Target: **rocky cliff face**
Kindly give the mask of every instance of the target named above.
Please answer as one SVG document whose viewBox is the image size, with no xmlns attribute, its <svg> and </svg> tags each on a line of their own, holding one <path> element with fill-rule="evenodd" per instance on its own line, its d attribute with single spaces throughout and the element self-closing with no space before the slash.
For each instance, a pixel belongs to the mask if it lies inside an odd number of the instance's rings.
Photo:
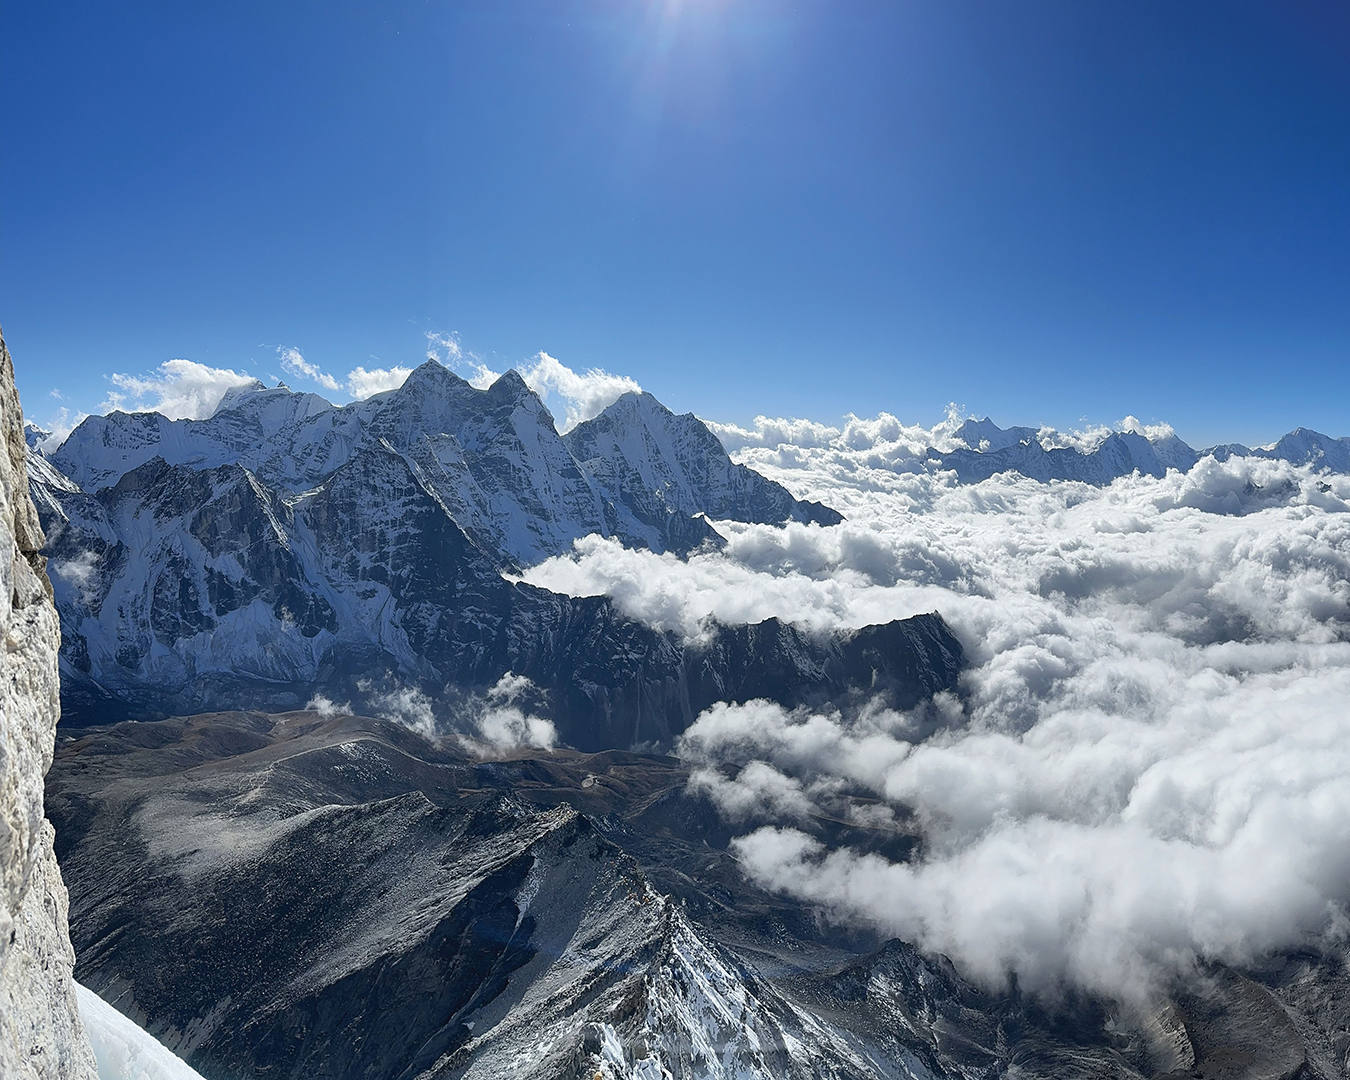
<svg viewBox="0 0 1350 1080">
<path fill-rule="evenodd" d="M 43 778 L 51 763 L 59 705 L 57 652 L 60 642 L 58 619 L 41 551 L 43 536 L 27 486 L 23 422 L 10 356 L 0 336 L 0 709 L 0 927 L 0 1077 L 76 1080 L 95 1077 L 94 1059 L 79 1016 L 72 979 L 74 957 L 67 926 L 68 898 L 53 851 L 54 830 L 43 814 Z"/>
</svg>

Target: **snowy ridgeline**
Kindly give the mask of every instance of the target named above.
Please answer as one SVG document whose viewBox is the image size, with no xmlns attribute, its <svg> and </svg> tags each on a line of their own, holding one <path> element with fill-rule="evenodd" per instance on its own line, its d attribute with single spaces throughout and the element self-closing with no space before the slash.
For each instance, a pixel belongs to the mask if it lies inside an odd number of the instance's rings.
<svg viewBox="0 0 1350 1080">
<path fill-rule="evenodd" d="M 81 1016 L 94 1051 L 100 1080 L 203 1080 L 200 1075 L 143 1029 L 106 1002 L 92 991 L 77 983 L 75 987 Z"/>
</svg>

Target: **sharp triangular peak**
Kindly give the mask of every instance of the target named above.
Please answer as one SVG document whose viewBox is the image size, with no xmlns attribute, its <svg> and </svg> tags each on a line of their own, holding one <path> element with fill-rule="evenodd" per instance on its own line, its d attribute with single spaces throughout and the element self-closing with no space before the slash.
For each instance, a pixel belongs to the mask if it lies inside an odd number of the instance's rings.
<svg viewBox="0 0 1350 1080">
<path fill-rule="evenodd" d="M 960 441 L 973 450 L 994 451 L 1023 443 L 1035 436 L 1036 429 L 1018 426 L 1002 429 L 987 416 L 983 420 L 967 419 L 953 434 L 953 438 Z"/>
<path fill-rule="evenodd" d="M 510 368 L 502 374 L 488 387 L 487 392 L 495 398 L 517 398 L 529 395 L 538 397 L 525 381 L 522 375 L 515 368 Z"/>
<path fill-rule="evenodd" d="M 269 388 L 259 380 L 255 378 L 245 383 L 230 387 L 224 393 L 211 414 L 214 415 L 235 408 L 251 395 L 262 392 L 269 392 Z M 270 392 L 280 391 L 286 393 L 292 392 L 284 384 L 280 384 Z"/>
<path fill-rule="evenodd" d="M 435 358 L 430 358 L 414 368 L 403 385 L 429 383 L 442 383 L 448 385 L 470 385 L 463 378 Z"/>
</svg>

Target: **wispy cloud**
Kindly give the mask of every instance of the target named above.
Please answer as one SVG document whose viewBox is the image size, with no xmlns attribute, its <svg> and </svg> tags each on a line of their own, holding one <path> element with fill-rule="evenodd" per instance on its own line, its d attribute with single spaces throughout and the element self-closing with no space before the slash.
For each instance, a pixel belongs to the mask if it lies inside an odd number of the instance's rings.
<svg viewBox="0 0 1350 1080">
<path fill-rule="evenodd" d="M 412 369 L 404 366 L 394 365 L 387 368 L 369 368 L 358 366 L 351 370 L 342 381 L 305 359 L 298 349 L 291 347 L 278 347 L 282 368 L 292 376 L 315 382 L 326 391 L 337 393 L 344 391 L 351 400 L 362 400 L 379 393 L 398 388 L 406 380 Z"/>
<path fill-rule="evenodd" d="M 89 414 L 73 411 L 63 405 L 42 425 L 42 429 L 48 432 L 47 436 L 37 443 L 37 449 L 44 453 L 52 453 L 63 443 L 70 434 Z"/>
<path fill-rule="evenodd" d="M 507 672 L 485 695 L 461 696 L 446 688 L 447 695 L 454 699 L 453 707 L 439 703 L 419 688 L 399 685 L 381 688 L 368 680 L 358 681 L 357 688 L 365 697 L 362 707 L 379 717 L 399 723 L 430 739 L 449 738 L 478 757 L 489 758 L 521 749 L 550 749 L 557 744 L 557 732 L 552 722 L 531 713 L 528 703 L 539 696 L 538 688 L 526 677 Z M 350 711 L 351 705 L 338 706 L 319 694 L 306 706 L 326 716 L 339 711 Z"/>
<path fill-rule="evenodd" d="M 578 372 L 542 350 L 528 361 L 515 366 L 526 383 L 554 412 L 559 431 L 564 432 L 595 416 L 626 392 L 641 392 L 641 387 L 634 379 L 594 368 Z M 463 348 L 457 334 L 427 333 L 427 357 L 455 370 L 478 389 L 486 389 L 503 374 Z M 556 415 L 561 405 L 561 416 Z"/>
<path fill-rule="evenodd" d="M 457 334 L 428 332 L 426 336 L 427 344 L 426 356 L 457 372 L 476 388 L 482 390 L 486 389 L 499 378 L 502 373 L 494 370 L 476 356 L 463 350 Z"/>
<path fill-rule="evenodd" d="M 336 392 L 341 389 L 341 385 L 336 378 L 322 371 L 318 366 L 307 361 L 298 349 L 293 347 L 278 347 L 277 350 L 282 368 L 291 375 L 312 380 L 327 390 Z"/>
</svg>

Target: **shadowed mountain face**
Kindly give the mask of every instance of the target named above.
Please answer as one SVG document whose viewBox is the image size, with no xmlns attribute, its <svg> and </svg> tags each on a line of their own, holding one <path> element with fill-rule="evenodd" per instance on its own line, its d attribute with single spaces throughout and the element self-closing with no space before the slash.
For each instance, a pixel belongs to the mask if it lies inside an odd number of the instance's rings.
<svg viewBox="0 0 1350 1080">
<path fill-rule="evenodd" d="M 139 1021 L 208 1077 L 443 1078 L 683 1077 L 1094 1080 L 1101 1077 L 1328 1078 L 1343 1076 L 1350 1003 L 1344 956 L 1297 955 L 1261 971 L 1214 970 L 1146 1016 L 1123 1015 L 1103 1002 L 1070 998 L 1047 1004 L 971 986 L 944 960 L 815 921 L 811 913 L 746 884 L 726 847 L 728 836 L 711 806 L 685 789 L 686 771 L 675 759 L 623 752 L 547 754 L 478 762 L 450 742 L 432 743 L 395 724 L 358 717 L 227 713 L 91 730 L 60 745 L 46 798 L 70 892 L 78 978 Z M 830 842 L 898 857 L 919 838 L 904 822 L 878 827 L 815 818 L 803 827 Z"/>
<path fill-rule="evenodd" d="M 67 724 L 226 707 L 296 708 L 318 692 L 350 699 L 412 686 L 435 701 L 487 691 L 506 675 L 528 676 L 564 739 L 586 748 L 668 743 L 708 701 L 704 691 L 755 679 L 775 698 L 831 700 L 849 691 L 843 641 L 809 641 L 790 629 L 792 663 L 774 660 L 780 684 L 735 668 L 760 663 L 759 646 L 737 652 L 730 667 L 617 614 L 605 599 L 563 597 L 504 578 L 503 572 L 570 550 L 576 538 L 597 533 L 656 550 L 684 552 L 721 541 L 708 519 L 837 522 L 839 516 L 730 461 L 717 439 L 694 416 L 675 416 L 649 395 L 629 395 L 563 439 L 539 398 L 511 371 L 483 392 L 431 361 L 415 371 L 400 389 L 342 408 L 279 387 L 234 389 L 207 421 L 170 421 L 156 414 L 90 416 L 50 458 L 30 455 L 30 485 L 44 521 L 63 624 L 63 702 Z M 889 657 L 880 670 L 888 679 L 892 661 L 918 677 L 906 683 L 920 696 L 952 684 L 961 651 L 949 633 L 933 624 L 925 634 L 896 637 L 899 647 L 928 649 L 938 666 L 931 673 L 907 654 Z"/>
</svg>

